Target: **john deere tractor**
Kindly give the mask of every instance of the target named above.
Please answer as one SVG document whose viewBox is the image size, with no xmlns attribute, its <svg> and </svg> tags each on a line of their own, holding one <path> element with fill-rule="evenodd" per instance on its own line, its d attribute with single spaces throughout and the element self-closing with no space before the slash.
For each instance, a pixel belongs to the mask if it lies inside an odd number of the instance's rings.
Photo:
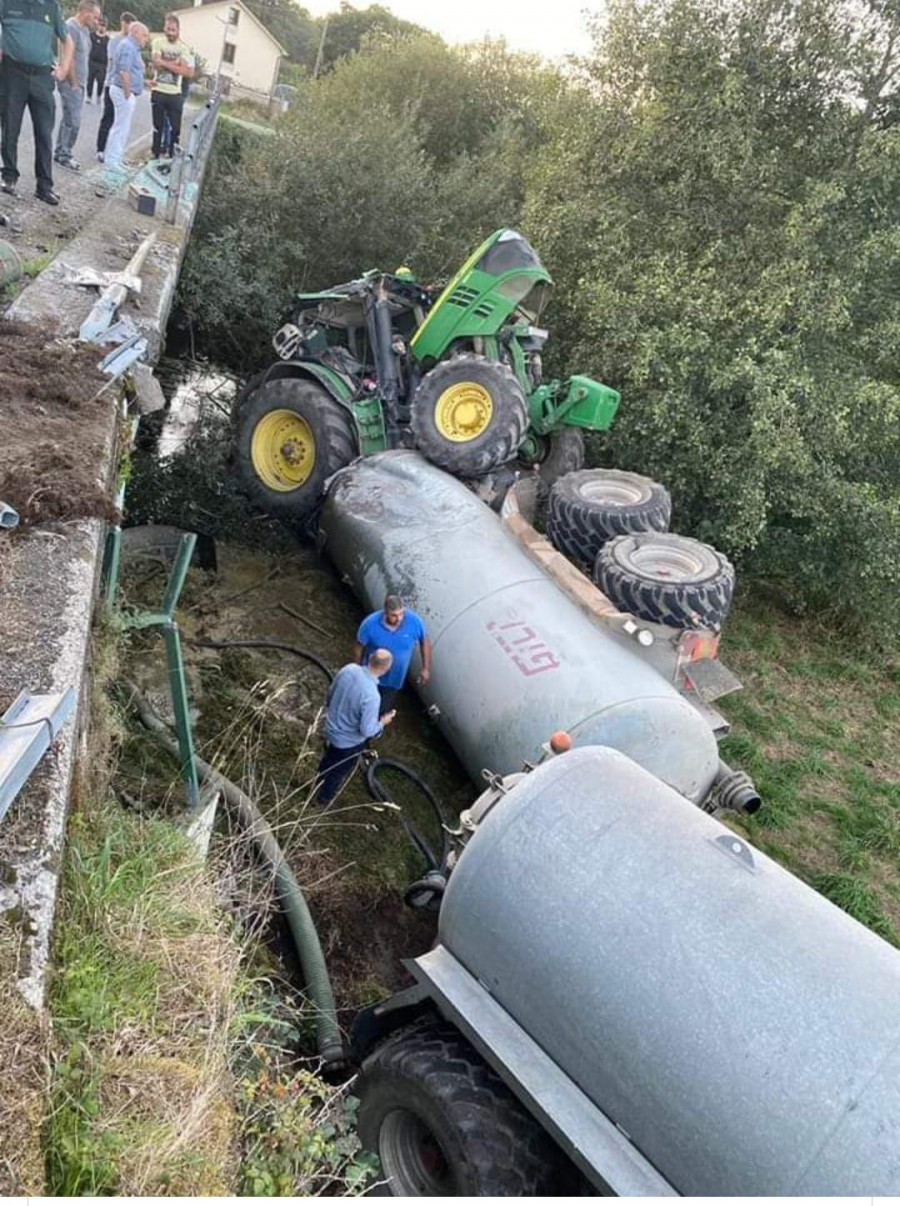
<svg viewBox="0 0 900 1206">
<path fill-rule="evenodd" d="M 273 342 L 280 359 L 246 385 L 237 407 L 238 461 L 249 491 L 272 515 L 300 520 L 318 507 L 326 479 L 353 459 L 395 447 L 415 447 L 432 462 L 459 477 L 476 481 L 515 460 L 540 465 L 546 481 L 582 466 L 584 430 L 606 430 L 620 401 L 617 392 L 585 376 L 543 381 L 541 353 L 548 333 L 537 325 L 552 280 L 525 238 L 513 230 L 498 230 L 479 246 L 439 295 L 418 283 L 407 268 L 388 273 L 376 270 L 324 292 L 299 294 Z"/>
</svg>

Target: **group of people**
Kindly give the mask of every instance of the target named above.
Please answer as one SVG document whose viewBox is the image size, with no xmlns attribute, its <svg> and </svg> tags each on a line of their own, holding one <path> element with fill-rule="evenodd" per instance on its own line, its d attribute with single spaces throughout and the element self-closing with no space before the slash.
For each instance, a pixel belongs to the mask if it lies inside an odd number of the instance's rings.
<svg viewBox="0 0 900 1206">
<path fill-rule="evenodd" d="M 393 704 L 406 679 L 413 654 L 418 646 L 421 659 L 418 683 L 429 682 L 431 671 L 431 647 L 422 619 L 396 595 L 390 594 L 385 599 L 383 609 L 368 615 L 359 627 L 354 653 L 356 658 L 337 673 L 328 692 L 325 725 L 326 746 L 317 771 L 317 803 L 324 808 L 330 805 L 371 740 L 378 738 L 397 715 Z"/>
<path fill-rule="evenodd" d="M 53 179 L 53 164 L 76 172 L 81 168 L 73 152 L 80 131 L 83 107 L 96 86 L 99 101 L 102 80 L 103 113 L 97 135 L 97 157 L 106 167 L 106 184 L 116 184 L 128 143 L 137 97 L 150 86 L 153 128 L 152 158 L 172 157 L 179 141 L 184 101 L 195 70 L 194 56 L 181 40 L 179 18 L 172 13 L 165 17 L 163 33 L 152 38 L 148 27 L 130 12 L 122 12 L 119 33 L 109 38 L 98 0 L 80 0 L 75 14 L 64 22 L 57 0 L 0 0 L 0 189 L 15 197 L 19 178 L 18 145 L 26 108 L 30 115 L 34 134 L 36 197 L 50 205 L 59 205 Z M 53 139 L 56 110 L 54 88 L 59 92 L 61 116 L 54 149 Z M 150 41 L 148 78 L 142 51 Z"/>
</svg>

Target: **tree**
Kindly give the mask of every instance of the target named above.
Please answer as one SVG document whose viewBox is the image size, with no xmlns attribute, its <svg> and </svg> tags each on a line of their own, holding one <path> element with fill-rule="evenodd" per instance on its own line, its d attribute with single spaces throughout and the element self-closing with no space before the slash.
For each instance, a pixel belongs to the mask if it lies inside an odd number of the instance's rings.
<svg viewBox="0 0 900 1206">
<path fill-rule="evenodd" d="M 559 284 L 553 319 L 557 363 L 602 375 L 624 391 L 615 429 L 597 452 L 603 459 L 661 476 L 672 488 L 682 529 L 718 543 L 749 571 L 777 579 L 797 604 L 864 615 L 896 628 L 892 595 L 900 576 L 900 448 L 897 434 L 900 297 L 892 283 L 900 270 L 900 131 L 879 127 L 876 108 L 894 76 L 884 66 L 896 14 L 869 9 L 864 27 L 852 5 L 841 0 L 735 0 L 614 0 L 576 92 L 561 106 L 556 135 L 542 154 L 526 204 L 526 220 Z"/>
</svg>

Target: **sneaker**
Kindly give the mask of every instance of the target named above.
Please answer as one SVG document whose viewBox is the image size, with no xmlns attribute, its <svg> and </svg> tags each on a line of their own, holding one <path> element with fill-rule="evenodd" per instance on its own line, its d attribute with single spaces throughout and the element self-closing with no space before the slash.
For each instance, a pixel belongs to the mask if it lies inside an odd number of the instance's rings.
<svg viewBox="0 0 900 1206">
<path fill-rule="evenodd" d="M 57 160 L 60 166 L 72 171 L 78 172 L 81 170 L 81 166 L 79 162 L 70 156 L 69 158 Z"/>
<path fill-rule="evenodd" d="M 16 197 L 18 193 L 15 182 L 4 179 L 0 185 L 0 189 L 9 196 Z"/>
<path fill-rule="evenodd" d="M 98 162 L 103 163 L 105 162 L 105 153 L 102 151 L 97 151 L 97 158 Z"/>
<path fill-rule="evenodd" d="M 38 199 L 47 204 L 53 206 L 58 206 L 60 202 L 58 195 L 51 189 L 38 189 L 35 194 Z"/>
</svg>

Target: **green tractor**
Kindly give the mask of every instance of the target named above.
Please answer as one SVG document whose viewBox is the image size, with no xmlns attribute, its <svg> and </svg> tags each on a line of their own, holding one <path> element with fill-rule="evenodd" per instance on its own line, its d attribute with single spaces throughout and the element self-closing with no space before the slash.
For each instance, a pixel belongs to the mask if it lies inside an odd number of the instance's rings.
<svg viewBox="0 0 900 1206">
<path fill-rule="evenodd" d="M 318 507 L 328 478 L 353 459 L 396 447 L 415 447 L 431 461 L 459 478 L 479 481 L 511 462 L 540 466 L 545 482 L 581 466 L 584 457 L 583 430 L 607 430 L 618 407 L 619 393 L 585 376 L 543 382 L 541 354 L 548 333 L 536 325 L 552 282 L 529 243 L 516 231 L 500 229 L 483 242 L 436 298 L 403 267 L 392 273 L 370 270 L 362 278 L 323 292 L 297 295 L 289 319 L 272 340 L 280 359 L 246 385 L 236 410 L 238 464 L 251 495 L 272 514 L 288 520 L 303 519 Z"/>
</svg>

